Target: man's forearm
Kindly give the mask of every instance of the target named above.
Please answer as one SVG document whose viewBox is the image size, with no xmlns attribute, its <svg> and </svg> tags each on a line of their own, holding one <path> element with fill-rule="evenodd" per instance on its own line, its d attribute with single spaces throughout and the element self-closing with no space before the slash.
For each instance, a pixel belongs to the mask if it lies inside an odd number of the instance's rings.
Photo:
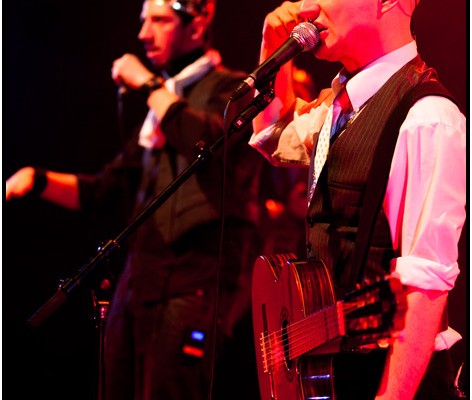
<svg viewBox="0 0 472 400">
<path fill-rule="evenodd" d="M 41 195 L 41 198 L 62 207 L 74 210 L 80 210 L 78 179 L 76 175 L 72 174 L 62 173 L 50 171 L 46 171 L 47 183 L 44 190 Z"/>
<path fill-rule="evenodd" d="M 376 400 L 408 400 L 413 398 L 427 367 L 433 351 L 435 337 L 439 330 L 441 320 L 447 297 L 447 292 L 441 291 L 423 290 L 415 288 L 410 288 L 407 296 L 408 306 L 404 329 L 392 345 L 390 354 L 387 360 L 381 384 Z"/>
</svg>

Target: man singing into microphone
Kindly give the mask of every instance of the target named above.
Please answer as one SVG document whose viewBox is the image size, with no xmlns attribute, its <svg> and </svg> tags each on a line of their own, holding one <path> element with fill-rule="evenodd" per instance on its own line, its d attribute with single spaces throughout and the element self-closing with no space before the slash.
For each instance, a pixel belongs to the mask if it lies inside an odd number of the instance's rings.
<svg viewBox="0 0 472 400">
<path fill-rule="evenodd" d="M 213 344 L 232 336 L 234 327 L 249 310 L 251 268 L 258 252 L 257 235 L 259 174 L 264 160 L 247 144 L 248 136 L 241 133 L 231 138 L 225 170 L 222 157 L 218 156 L 190 177 L 131 237 L 126 264 L 115 289 L 105 335 L 105 399 L 113 400 L 203 400 L 208 398 Z M 198 142 L 210 146 L 223 135 L 224 111 L 231 94 L 244 75 L 223 67 L 219 53 L 210 46 L 210 29 L 215 7 L 215 0 L 145 0 L 141 15 L 142 27 L 138 35 L 154 68 L 149 69 L 134 55 L 127 53 L 113 63 L 112 76 L 116 83 L 130 91 L 142 91 L 150 111 L 133 138 L 116 158 L 95 176 L 75 175 L 24 167 L 6 182 L 6 200 L 29 194 L 74 210 L 101 210 L 128 197 L 132 207 L 125 211 L 133 217 L 169 185 L 195 158 Z M 221 186 L 224 172 L 227 182 L 223 200 Z M 255 370 L 253 365 L 241 367 L 241 373 Z M 215 314 L 218 313 L 216 339 L 213 334 Z M 216 300 L 217 285 L 219 289 L 218 304 Z M 221 271 L 217 281 L 217 266 Z"/>
<path fill-rule="evenodd" d="M 448 327 L 446 309 L 448 292 L 452 289 L 458 274 L 458 242 L 465 219 L 466 183 L 466 122 L 458 107 L 440 90 L 425 89 L 422 97 L 405 106 L 405 117 L 395 120 L 391 116 L 405 94 L 412 89 L 437 80 L 435 71 L 424 64 L 417 52 L 416 43 L 410 30 L 411 18 L 416 6 L 414 0 L 306 0 L 302 2 L 286 2 L 267 15 L 264 23 L 261 62 L 271 55 L 286 39 L 295 26 L 303 21 L 312 21 L 319 33 L 319 42 L 314 51 L 316 58 L 342 63 L 343 67 L 332 83 L 332 88 L 321 92 L 319 98 L 309 104 L 296 98 L 292 90 L 290 62 L 281 68 L 275 80 L 275 100 L 254 122 L 255 133 L 249 142 L 275 165 L 310 166 L 308 200 L 306 249 L 308 258 L 322 259 L 331 273 L 338 298 L 366 278 L 372 279 L 387 274 L 396 273 L 407 290 L 407 309 L 404 329 L 388 348 L 378 348 L 368 352 L 340 353 L 334 357 L 334 391 L 338 399 L 380 399 L 397 400 L 420 399 L 448 399 L 453 380 L 449 349 L 461 336 Z M 370 226 L 372 234 L 361 270 L 355 270 L 357 235 L 367 214 L 373 214 L 367 192 L 372 174 L 387 156 L 376 154 L 377 146 L 384 142 L 383 131 L 395 135 L 393 144 L 385 147 L 393 153 L 386 166 L 384 177 L 373 183 L 387 188 L 379 196 L 379 210 Z M 304 394 L 317 383 L 306 377 Z"/>
</svg>

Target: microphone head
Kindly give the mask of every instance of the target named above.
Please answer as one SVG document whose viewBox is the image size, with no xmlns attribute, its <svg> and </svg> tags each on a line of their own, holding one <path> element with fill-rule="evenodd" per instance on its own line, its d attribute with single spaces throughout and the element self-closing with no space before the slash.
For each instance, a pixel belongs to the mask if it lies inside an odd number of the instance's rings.
<svg viewBox="0 0 472 400">
<path fill-rule="evenodd" d="M 290 36 L 296 40 L 300 46 L 303 52 L 312 50 L 316 47 L 319 42 L 319 34 L 318 30 L 315 25 L 309 22 L 303 22 L 295 26 Z"/>
</svg>

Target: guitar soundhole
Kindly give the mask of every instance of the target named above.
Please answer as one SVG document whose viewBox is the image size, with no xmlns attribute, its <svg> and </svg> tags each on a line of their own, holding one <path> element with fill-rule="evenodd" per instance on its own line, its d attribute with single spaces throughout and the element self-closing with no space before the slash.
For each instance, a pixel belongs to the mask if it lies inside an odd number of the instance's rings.
<svg viewBox="0 0 472 400">
<path fill-rule="evenodd" d="M 289 340 L 287 328 L 288 324 L 289 324 L 287 320 L 284 320 L 282 324 L 282 342 L 284 358 L 286 367 L 290 370 L 292 367 L 292 362 L 290 359 L 290 355 Z"/>
<path fill-rule="evenodd" d="M 280 321 L 281 330 L 280 328 L 281 349 L 282 351 L 281 360 L 285 365 L 284 371 L 287 381 L 292 382 L 295 376 L 293 369 L 292 371 L 294 360 L 291 360 L 290 353 L 290 346 L 291 346 L 289 334 L 289 330 L 288 328 L 290 323 L 289 312 L 285 307 L 281 310 Z"/>
</svg>

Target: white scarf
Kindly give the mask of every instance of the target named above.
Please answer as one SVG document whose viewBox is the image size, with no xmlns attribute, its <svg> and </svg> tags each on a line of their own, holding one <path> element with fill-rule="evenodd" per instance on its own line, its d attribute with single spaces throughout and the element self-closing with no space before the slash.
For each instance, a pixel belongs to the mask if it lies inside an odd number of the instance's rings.
<svg viewBox="0 0 472 400">
<path fill-rule="evenodd" d="M 194 83 L 203 77 L 208 71 L 221 64 L 221 56 L 219 52 L 211 48 L 201 57 L 191 64 L 186 67 L 179 73 L 173 77 L 166 79 L 165 84 L 166 88 L 180 97 L 182 97 L 184 88 Z M 162 148 L 166 142 L 165 137 L 160 128 L 160 121 L 155 117 L 154 112 L 150 109 L 142 126 L 139 136 L 139 145 L 145 148 Z"/>
</svg>

